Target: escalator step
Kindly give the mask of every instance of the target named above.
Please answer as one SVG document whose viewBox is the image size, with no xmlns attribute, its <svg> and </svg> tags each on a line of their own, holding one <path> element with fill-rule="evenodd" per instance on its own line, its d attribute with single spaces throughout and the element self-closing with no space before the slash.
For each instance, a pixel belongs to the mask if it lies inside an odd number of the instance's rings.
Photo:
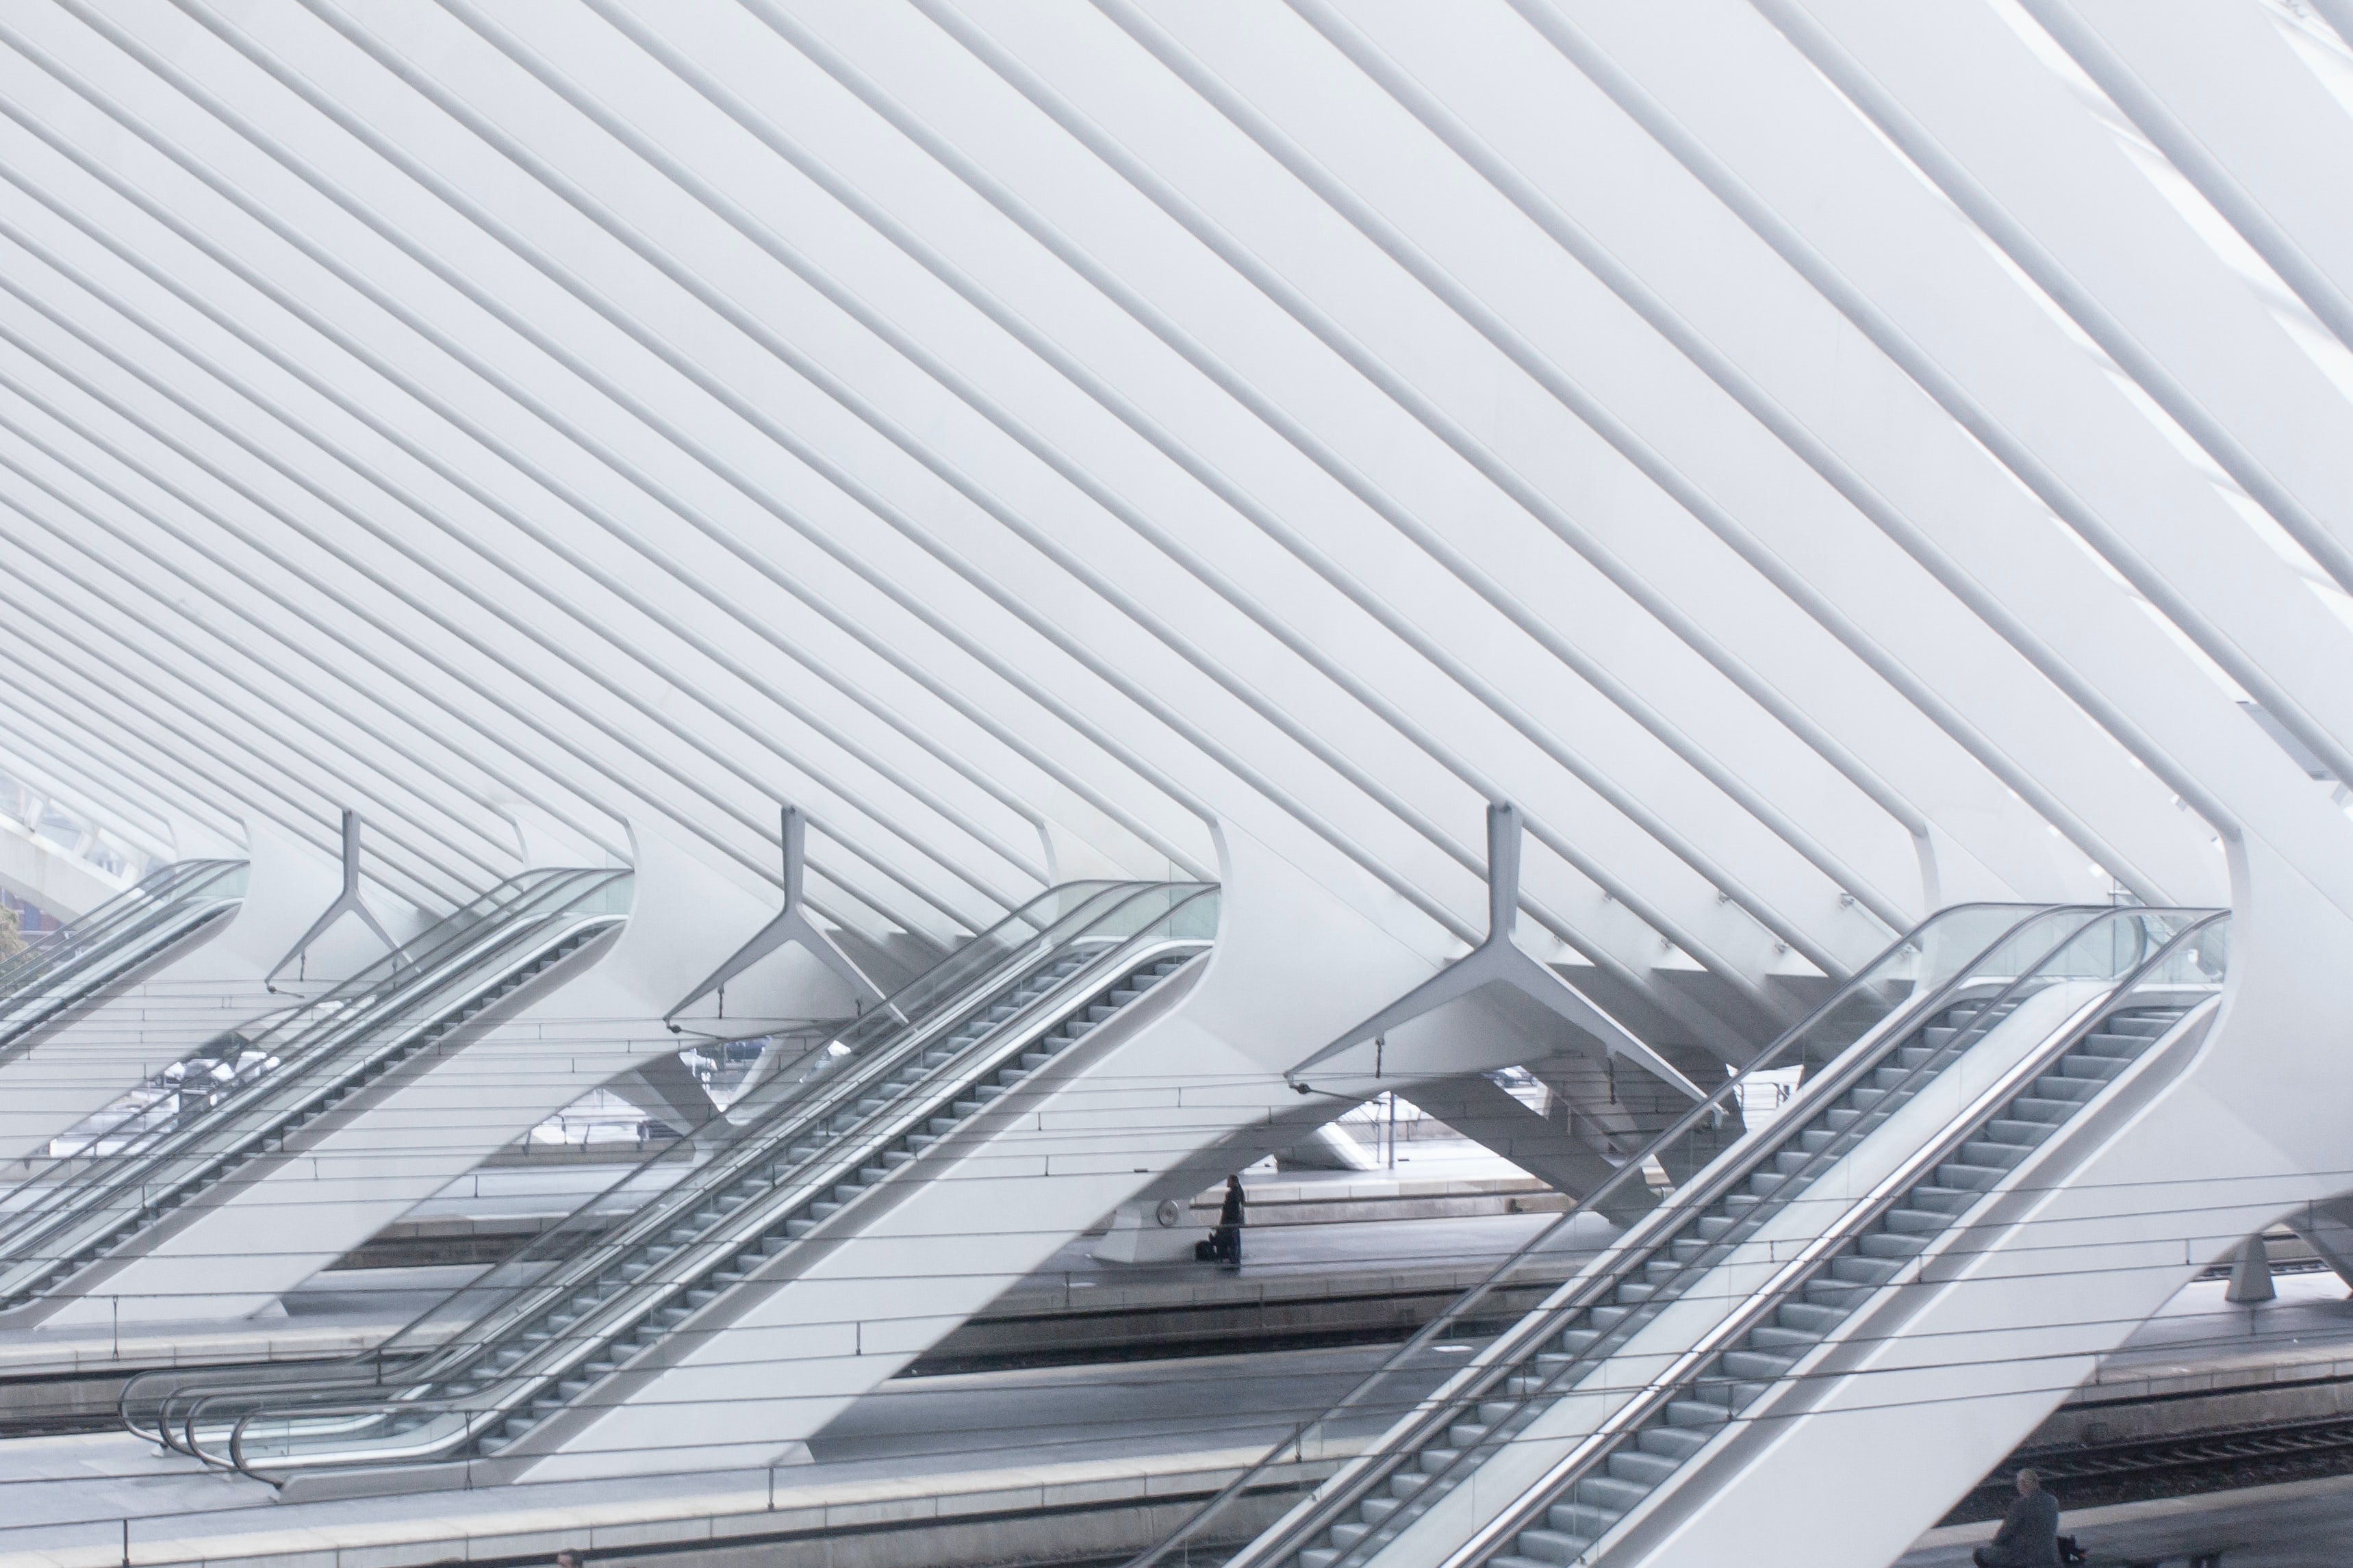
<svg viewBox="0 0 2353 1568">
<path fill-rule="evenodd" d="M 1580 1480 L 1573 1490 L 1577 1500 L 1622 1514 L 1641 1503 L 1652 1489 L 1648 1485 L 1612 1475 L 1588 1475 Z"/>
<path fill-rule="evenodd" d="M 1897 1210 L 1888 1215 L 1891 1222 L 1894 1214 L 1904 1214 L 1909 1223 L 1900 1227 L 1890 1223 L 1886 1230 L 1867 1234 L 1859 1238 L 1858 1244 L 1865 1255 L 1890 1259 L 1902 1259 L 1917 1256 L 1926 1246 L 1926 1237 L 1944 1228 L 1944 1216 L 1923 1215 L 1919 1211 Z"/>
<path fill-rule="evenodd" d="M 1680 1460 L 1664 1455 L 1621 1447 L 1608 1458 L 1607 1467 L 1611 1476 L 1653 1489 L 1672 1477 L 1680 1465 Z"/>
</svg>

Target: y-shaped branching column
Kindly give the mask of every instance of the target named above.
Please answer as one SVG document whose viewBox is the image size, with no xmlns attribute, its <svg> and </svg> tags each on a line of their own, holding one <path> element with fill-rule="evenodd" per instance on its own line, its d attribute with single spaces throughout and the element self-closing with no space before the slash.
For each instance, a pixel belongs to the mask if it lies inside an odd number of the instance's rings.
<svg viewBox="0 0 2353 1568">
<path fill-rule="evenodd" d="M 341 817 L 343 884 L 339 895 L 279 963 L 265 975 L 265 990 L 275 991 L 274 982 L 285 969 L 304 956 L 309 947 L 344 915 L 356 915 L 385 944 L 398 966 L 399 947 L 365 904 L 361 891 L 361 818 L 355 811 L 344 809 Z"/>
<path fill-rule="evenodd" d="M 1522 824 L 1516 806 L 1492 803 L 1487 813 L 1488 847 L 1489 931 L 1480 946 L 1318 1051 L 1286 1075 L 1300 1093 L 1314 1092 L 1303 1076 L 1320 1064 L 1490 984 L 1512 987 L 1600 1042 L 1606 1053 L 1629 1058 L 1696 1100 L 1705 1094 L 1662 1058 L 1551 970 L 1517 948 L 1512 937 L 1518 910 Z"/>
<path fill-rule="evenodd" d="M 862 1004 L 882 1002 L 882 993 L 828 933 L 810 921 L 805 910 L 803 897 L 806 825 L 800 809 L 787 805 L 781 811 L 785 901 L 783 910 L 665 1015 L 664 1021 L 675 1034 L 681 1029 L 674 1019 L 694 1003 L 723 987 L 729 981 L 782 946 L 796 942 L 849 985 Z"/>
</svg>

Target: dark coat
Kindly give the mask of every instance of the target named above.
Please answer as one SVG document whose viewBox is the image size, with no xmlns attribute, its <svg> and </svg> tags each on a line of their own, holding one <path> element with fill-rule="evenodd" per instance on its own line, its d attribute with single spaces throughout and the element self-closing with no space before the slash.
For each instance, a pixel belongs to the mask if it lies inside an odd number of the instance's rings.
<svg viewBox="0 0 2353 1568">
<path fill-rule="evenodd" d="M 2047 1490 L 2038 1489 L 2021 1496 L 2011 1505 L 1986 1555 L 1987 1563 L 2007 1568 L 2054 1568 L 2058 1562 L 2057 1542 L 2060 1510 L 2054 1498 Z"/>
</svg>

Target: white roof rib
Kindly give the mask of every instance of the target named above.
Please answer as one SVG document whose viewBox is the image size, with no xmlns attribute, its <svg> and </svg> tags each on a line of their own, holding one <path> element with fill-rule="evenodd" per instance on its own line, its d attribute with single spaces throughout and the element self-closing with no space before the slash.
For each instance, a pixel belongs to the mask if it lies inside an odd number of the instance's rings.
<svg viewBox="0 0 2353 1568">
<path fill-rule="evenodd" d="M 1788 976 L 1846 973 L 1932 905 L 1980 896 L 2212 902 L 2226 893 L 2217 834 L 2336 832 L 2225 683 L 2350 777 L 2348 407 L 2279 312 L 2345 332 L 2341 206 L 2318 195 L 2353 142 L 2346 111 L 2253 0 L 2195 16 L 2085 0 L 1895 15 L 1855 0 L 1713 0 L 1704 22 L 1579 0 L 1430 8 L 1356 0 L 1206 8 L 1164 0 L 934 0 L 832 8 L 766 0 L 355 6 L 332 0 L 37 0 L 0 20 L 0 606 L 23 645 L 0 700 L 0 747 L 130 844 L 264 817 L 324 848 L 341 806 L 365 814 L 369 874 L 423 908 L 448 908 L 516 867 L 516 805 L 619 857 L 632 820 L 662 823 L 741 879 L 775 879 L 776 802 L 807 813 L 811 906 L 834 921 L 951 942 L 1086 863 L 1141 876 L 1216 874 L 1210 821 L 1240 822 L 1439 955 L 1481 930 L 1482 806 L 1509 799 L 1528 824 L 1523 913 L 1650 1031 L 1730 1054 L 1801 1005 Z M 2280 277 L 2276 300 L 2135 168 L 2129 123 Z"/>
</svg>

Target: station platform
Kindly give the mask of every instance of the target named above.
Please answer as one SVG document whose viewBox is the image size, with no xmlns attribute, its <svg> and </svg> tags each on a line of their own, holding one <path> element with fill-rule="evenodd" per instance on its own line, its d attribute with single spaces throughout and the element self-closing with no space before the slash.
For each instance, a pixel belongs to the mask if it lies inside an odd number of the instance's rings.
<svg viewBox="0 0 2353 1568">
<path fill-rule="evenodd" d="M 2339 1568 L 2353 1558 L 2353 1477 L 2337 1477 L 2190 1497 L 2158 1500 L 2062 1513 L 2062 1531 L 2075 1536 L 2089 1559 L 2084 1568 Z M 1972 1551 L 1990 1539 L 1995 1527 L 1990 1521 L 1934 1531 L 1900 1559 L 1895 1568 L 1969 1568 Z"/>
<path fill-rule="evenodd" d="M 61 1431 L 0 1441 L 0 1568 L 112 1568 L 201 1563 L 273 1568 L 418 1568 L 445 1562 L 545 1558 L 559 1548 L 656 1550 L 681 1568 L 730 1568 L 821 1535 L 836 1567 L 1113 1557 L 1157 1539 L 1301 1420 L 1320 1412 L 1416 1327 L 1554 1220 L 1560 1199 L 1482 1151 L 1425 1147 L 1396 1171 L 1252 1173 L 1244 1268 L 1103 1263 L 1082 1236 L 901 1377 L 858 1403 L 815 1440 L 761 1470 L 307 1501 L 155 1449 L 119 1430 Z M 121 1381 L 143 1367 L 348 1355 L 373 1345 L 537 1230 L 599 1191 L 616 1213 L 643 1199 L 609 1163 L 541 1159 L 478 1172 L 282 1300 L 275 1314 L 224 1323 L 0 1333 L 0 1420 L 107 1426 Z M 2274 1302 L 2231 1306 L 2220 1279 L 2191 1284 L 2067 1400 L 2021 1452 L 2073 1448 L 2260 1422 L 2353 1414 L 2353 1303 L 2333 1273 L 2281 1272 Z M 1226 1528 L 1254 1529 L 1386 1423 L 1371 1411 L 1313 1465 L 1285 1468 Z M 1965 1562 L 1978 1525 L 1959 1524 L 1925 1538 L 1908 1563 Z M 1598 1220 L 1529 1275 L 1532 1290 L 1609 1237 Z M 2297 1516 L 2353 1521 L 2353 1490 L 2295 1492 Z M 388 1261 L 453 1242 L 485 1251 L 473 1261 Z M 1210 1193 L 1189 1217 L 1207 1232 L 1219 1194 Z"/>
</svg>

